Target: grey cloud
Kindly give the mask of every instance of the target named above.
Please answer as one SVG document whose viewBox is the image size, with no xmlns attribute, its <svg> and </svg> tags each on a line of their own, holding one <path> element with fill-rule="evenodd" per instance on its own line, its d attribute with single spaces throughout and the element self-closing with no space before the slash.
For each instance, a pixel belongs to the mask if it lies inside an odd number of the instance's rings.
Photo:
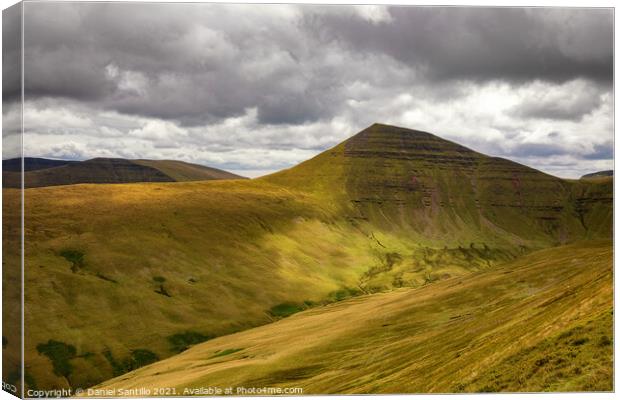
<svg viewBox="0 0 620 400">
<path fill-rule="evenodd" d="M 606 142 L 606 143 L 594 145 L 593 151 L 589 153 L 584 155 L 584 158 L 588 160 L 612 160 L 614 157 L 614 147 L 613 142 Z"/>
<path fill-rule="evenodd" d="M 611 77 L 612 41 L 611 10 L 439 8 L 427 7 L 390 7 L 391 22 L 371 23 L 347 7 L 191 4 L 89 3 L 36 3 L 26 4 L 26 88 L 28 97 L 62 97 L 91 102 L 98 106 L 129 114 L 177 120 L 186 125 L 198 125 L 244 114 L 247 108 L 256 106 L 260 123 L 297 124 L 334 117 L 345 107 L 346 97 L 342 87 L 361 80 L 376 88 L 432 85 L 431 96 L 459 96 L 445 82 L 453 79 L 522 81 L 530 79 L 561 81 L 579 77 L 608 82 Z M 141 92 L 124 90 L 118 77 L 105 76 L 109 65 L 118 68 L 119 74 L 141 76 L 146 84 Z M 55 15 L 64 15 L 60 24 Z"/>
<path fill-rule="evenodd" d="M 559 120 L 568 120 L 579 121 L 583 116 L 588 114 L 598 107 L 600 103 L 599 99 L 584 98 L 583 102 L 566 107 L 561 104 L 554 103 L 536 104 L 528 103 L 516 109 L 515 112 L 518 116 L 525 118 L 537 118 Z"/>
<path fill-rule="evenodd" d="M 26 2 L 26 95 L 30 127 L 40 141 L 32 155 L 45 155 L 52 146 L 72 157 L 102 155 L 156 158 L 178 158 L 238 169 L 275 169 L 293 165 L 340 141 L 374 122 L 391 123 L 434 132 L 488 153 L 526 159 L 541 166 L 545 157 L 572 157 L 580 162 L 591 156 L 590 166 L 606 154 L 581 133 L 587 130 L 611 136 L 612 11 L 601 9 L 516 9 L 389 7 L 389 18 L 372 19 L 346 6 L 233 5 L 186 3 L 70 3 Z M 565 143 L 584 143 L 579 149 L 542 144 L 519 145 L 503 151 L 504 146 L 527 140 L 547 140 L 540 132 L 560 132 Z M 19 86 L 5 85 L 4 96 L 18 93 Z M 135 131 L 150 125 L 156 134 Z M 5 55 L 15 48 L 5 45 Z M 507 97 L 508 109 L 501 107 Z M 4 112 L 15 113 L 9 105 Z"/>
<path fill-rule="evenodd" d="M 390 7 L 392 23 L 374 24 L 351 15 L 319 14 L 308 16 L 305 20 L 306 27 L 320 36 L 325 41 L 336 40 L 356 50 L 372 52 L 385 52 L 397 60 L 423 71 L 427 77 L 435 80 L 456 79 L 468 79 L 480 81 L 495 79 L 519 82 L 536 79 L 557 82 L 561 82 L 581 77 L 610 83 L 613 75 L 612 65 L 613 51 L 613 13 L 611 9 L 551 9 L 484 8 Z"/>
<path fill-rule="evenodd" d="M 306 122 L 318 120 L 322 116 L 330 113 L 329 107 L 333 105 L 328 94 L 324 100 L 315 90 L 298 93 L 287 93 L 284 91 L 280 94 L 275 93 L 268 96 L 264 96 L 261 100 L 258 109 L 258 119 L 260 123 L 271 124 L 302 124 Z"/>
<path fill-rule="evenodd" d="M 522 103 L 513 108 L 512 112 L 517 116 L 524 118 L 532 118 L 579 121 L 585 116 L 598 108 L 603 104 L 602 95 L 607 92 L 608 88 L 592 84 L 588 85 L 573 80 L 572 84 L 563 85 L 555 88 L 542 89 L 540 93 L 524 98 Z"/>
<path fill-rule="evenodd" d="M 21 94 L 21 56 L 21 4 L 17 4 L 4 10 L 2 16 L 3 20 L 2 29 L 2 49 L 3 53 L 2 66 L 2 93 L 3 103 L 7 104 L 12 101 L 15 101 Z"/>
<path fill-rule="evenodd" d="M 614 155 L 613 142 L 607 141 L 600 144 L 594 144 L 591 150 L 587 151 L 584 147 L 575 145 L 569 146 L 563 142 L 553 143 L 521 143 L 513 146 L 506 150 L 500 150 L 500 154 L 504 156 L 521 159 L 528 159 L 545 158 L 557 156 L 569 156 L 586 160 L 612 160 Z M 558 132 L 552 132 L 554 138 L 560 135 Z M 559 165 L 557 161 L 555 165 Z"/>
<path fill-rule="evenodd" d="M 301 92 L 291 81 L 306 83 L 306 79 L 321 62 L 320 51 L 305 56 L 303 66 L 297 62 L 308 49 L 302 48 L 306 38 L 300 37 L 293 20 L 280 19 L 268 13 L 272 6 L 252 6 L 266 10 L 264 14 L 257 12 L 254 19 L 241 21 L 248 7 L 199 4 L 86 4 L 32 3 L 27 6 L 26 23 L 30 28 L 26 30 L 26 89 L 28 97 L 55 96 L 94 102 L 103 107 L 124 113 L 177 120 L 190 126 L 243 114 L 248 107 L 258 107 L 261 120 L 270 123 L 285 123 L 315 120 L 335 111 L 335 106 L 321 108 L 316 98 L 322 83 Z M 145 83 L 142 93 L 124 90 L 118 78 L 105 75 L 109 68 L 116 68 L 119 74 L 140 76 Z M 60 24 L 47 16 L 59 13 L 68 17 Z"/>
<path fill-rule="evenodd" d="M 545 157 L 557 155 L 566 154 L 567 150 L 563 145 L 544 143 L 524 143 L 516 146 L 509 150 L 505 155 L 515 157 Z"/>
</svg>

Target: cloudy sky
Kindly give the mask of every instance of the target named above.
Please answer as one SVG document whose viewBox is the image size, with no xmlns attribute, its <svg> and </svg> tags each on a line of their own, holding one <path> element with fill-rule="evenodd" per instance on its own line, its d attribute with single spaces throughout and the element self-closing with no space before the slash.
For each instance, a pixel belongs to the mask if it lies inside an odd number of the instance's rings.
<svg viewBox="0 0 620 400">
<path fill-rule="evenodd" d="M 570 177 L 613 167 L 613 15 L 611 9 L 506 9 L 362 6 L 80 3 L 25 3 L 25 154 L 31 156 L 71 159 L 106 157 L 179 159 L 230 170 L 248 176 L 256 176 L 296 164 L 336 144 L 376 121 L 432 132 L 488 154 L 509 158 L 559 176 Z M 17 126 L 19 86 L 9 82 L 15 70 L 4 64 L 4 126 Z M 4 45 L 9 58 L 19 47 Z M 5 22 L 4 35 L 16 27 Z"/>
</svg>

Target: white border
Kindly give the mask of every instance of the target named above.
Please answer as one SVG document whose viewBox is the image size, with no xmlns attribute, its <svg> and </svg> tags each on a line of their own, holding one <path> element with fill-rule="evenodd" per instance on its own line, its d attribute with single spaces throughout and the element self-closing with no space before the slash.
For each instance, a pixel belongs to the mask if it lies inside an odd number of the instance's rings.
<svg viewBox="0 0 620 400">
<path fill-rule="evenodd" d="M 296 4 L 334 4 L 351 5 L 360 4 L 438 6 L 502 7 L 579 7 L 590 8 L 594 7 L 615 8 L 617 2 L 609 0 L 569 1 L 550 0 L 530 1 L 500 1 L 486 0 L 468 1 L 464 0 L 440 1 L 429 0 L 425 1 L 410 0 L 406 1 L 393 1 L 377 0 L 373 1 L 361 0 L 357 1 L 345 0 L 332 1 L 328 0 L 318 0 L 308 1 L 290 0 L 288 1 L 273 1 L 269 3 Z M 413 399 L 428 400 L 481 399 L 553 399 L 557 398 L 574 400 L 601 399 L 617 398 L 616 393 L 550 393 L 548 394 L 485 394 L 417 395 L 395 395 L 377 396 L 383 398 Z M 23 120 L 24 78 L 23 70 L 24 54 L 24 7 L 22 3 L 22 50 L 21 55 L 22 79 L 22 135 L 21 142 L 23 154 Z M 615 139 L 615 120 L 618 116 L 618 111 L 615 107 L 615 77 L 618 71 L 618 67 L 615 61 L 615 52 L 619 34 L 615 29 L 616 16 L 614 11 L 614 137 Z M 347 399 L 353 396 L 302 396 L 322 400 Z M 24 358 L 24 306 L 21 310 L 22 340 L 22 361 Z M 160 0 L 131 0 L 135 2 L 198 2 L 200 1 Z M 619 203 L 619 191 L 614 178 L 614 211 Z M 0 0 L 0 7 L 4 9 L 16 4 L 16 0 Z M 614 386 L 616 390 L 620 381 L 614 357 Z M 616 308 L 615 288 L 619 287 L 620 277 L 614 273 L 614 308 Z M 9 399 L 15 399 L 15 397 L 6 392 L 0 390 L 0 400 Z M 22 190 L 21 208 L 22 212 L 21 224 L 24 231 L 24 198 Z M 616 236 L 615 228 L 618 224 L 619 215 L 614 212 L 614 244 Z M 23 260 L 24 244 L 22 239 L 22 269 L 21 280 L 23 289 L 24 285 Z M 250 0 L 236 2 L 259 4 L 270 1 Z M 614 140 L 614 155 L 619 153 L 620 144 Z M 226 0 L 211 0 L 210 3 L 232 3 Z M 614 272 L 619 257 L 614 250 Z M 618 350 L 618 340 L 614 340 L 614 356 Z M 618 320 L 614 317 L 614 339 L 617 326 Z M 22 388 L 24 384 L 24 366 L 22 362 Z M 299 397 L 279 397 L 285 399 L 299 399 Z M 22 306 L 24 303 L 24 293 L 22 289 Z M 614 171 L 616 168 L 616 160 L 614 156 Z M 251 399 L 251 397 L 235 397 L 238 398 Z M 84 2 L 89 2 L 89 0 L 74 0 Z M 3 324 L 0 319 L 0 331 Z M 2 35 L 0 28 L 0 41 Z M 0 208 L 2 203 L 0 195 Z M 2 108 L 0 101 L 0 113 Z"/>
</svg>

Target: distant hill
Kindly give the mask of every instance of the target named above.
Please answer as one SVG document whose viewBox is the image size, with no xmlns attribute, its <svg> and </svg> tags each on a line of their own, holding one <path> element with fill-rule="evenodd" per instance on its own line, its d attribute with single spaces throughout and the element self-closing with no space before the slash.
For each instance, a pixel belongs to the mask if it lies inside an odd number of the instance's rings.
<svg viewBox="0 0 620 400">
<path fill-rule="evenodd" d="M 24 171 L 31 171 L 61 166 L 73 163 L 78 163 L 79 161 L 60 160 L 52 159 L 38 158 L 28 157 L 24 157 L 23 161 L 24 163 Z M 2 160 L 2 167 L 4 171 L 20 172 L 21 170 L 22 158 L 13 158 L 13 159 Z"/>
<path fill-rule="evenodd" d="M 583 175 L 580 179 L 600 178 L 605 177 L 613 177 L 615 171 L 611 170 L 606 170 L 604 171 L 600 171 L 588 174 Z"/>
<path fill-rule="evenodd" d="M 223 179 L 243 179 L 240 176 L 224 171 L 204 166 L 178 161 L 166 160 L 132 160 L 116 158 L 99 158 L 83 161 L 52 160 L 40 158 L 24 158 L 25 177 L 25 188 L 65 185 L 83 183 L 125 183 L 148 182 L 169 182 L 192 181 Z M 3 160 L 3 187 L 20 187 L 20 159 Z"/>
</svg>

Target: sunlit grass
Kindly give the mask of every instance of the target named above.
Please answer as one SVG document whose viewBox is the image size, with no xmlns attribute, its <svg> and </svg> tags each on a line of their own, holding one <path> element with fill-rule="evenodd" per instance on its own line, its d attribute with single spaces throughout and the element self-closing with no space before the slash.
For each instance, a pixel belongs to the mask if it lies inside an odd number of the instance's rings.
<svg viewBox="0 0 620 400">
<path fill-rule="evenodd" d="M 212 340 L 174 357 L 106 383 L 100 387 L 150 387 L 169 385 L 178 388 L 209 386 L 260 387 L 264 386 L 303 387 L 305 393 L 389 393 L 515 391 L 572 391 L 612 389 L 612 251 L 610 242 L 595 242 L 538 251 L 494 270 L 473 273 L 468 276 L 449 279 L 421 287 L 359 297 L 301 312 L 272 324 Z M 227 352 L 223 349 L 244 349 L 243 353 L 229 352 L 226 361 L 212 356 Z"/>
</svg>

